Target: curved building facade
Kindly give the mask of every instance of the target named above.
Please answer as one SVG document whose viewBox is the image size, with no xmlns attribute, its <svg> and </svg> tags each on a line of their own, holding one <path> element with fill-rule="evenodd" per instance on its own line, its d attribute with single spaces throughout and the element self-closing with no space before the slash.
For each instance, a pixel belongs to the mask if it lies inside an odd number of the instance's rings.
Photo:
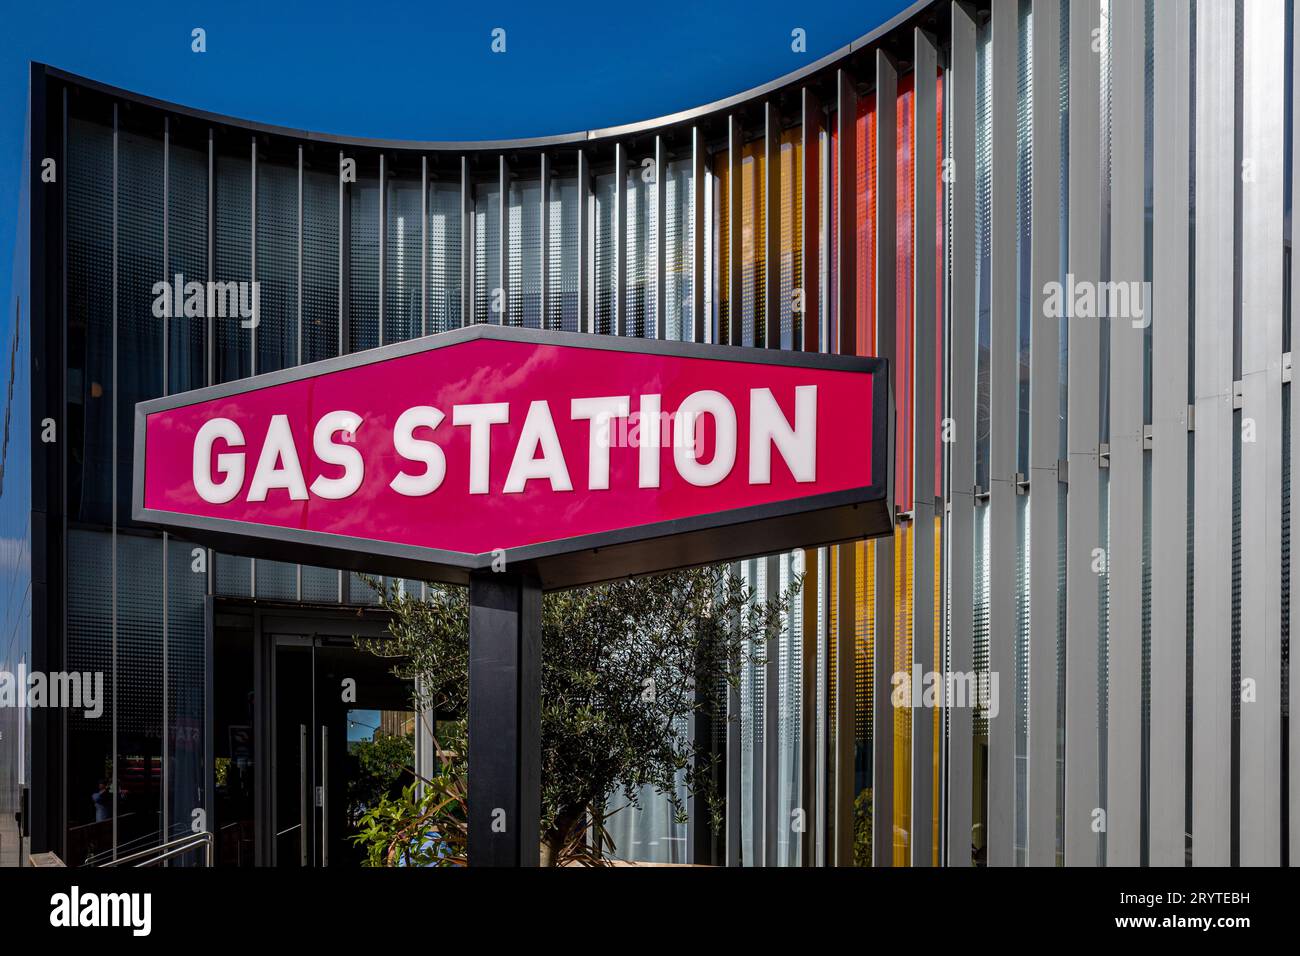
<svg viewBox="0 0 1300 956">
<path fill-rule="evenodd" d="M 428 760 L 428 718 L 408 713 L 404 688 L 376 677 L 373 697 L 339 713 L 332 738 L 293 709 L 359 663 L 349 635 L 384 632 L 372 589 L 354 573 L 219 553 L 134 524 L 129 516 L 135 403 L 479 322 L 745 346 L 879 355 L 892 362 L 896 406 L 893 538 L 766 556 L 738 569 L 763 594 L 804 575 L 804 587 L 778 641 L 740 676 L 727 721 L 694 728 L 715 752 L 727 810 L 717 831 L 701 807 L 682 825 L 653 796 L 611 818 L 620 855 L 646 861 L 743 865 L 1167 865 L 1295 862 L 1300 846 L 1296 738 L 1288 732 L 1291 600 L 1292 386 L 1294 14 L 1290 0 L 923 2 L 829 57 L 746 94 L 657 120 L 520 142 L 372 142 L 255 124 L 152 100 L 43 66 L 33 66 L 20 294 L 3 321 L 11 356 L 4 473 L 3 669 L 103 675 L 102 708 L 0 710 L 4 862 L 46 849 L 79 866 L 200 830 L 216 833 L 220 865 L 348 863 L 339 825 L 346 797 L 319 782 L 371 728 L 415 729 L 416 764 Z"/>
</svg>

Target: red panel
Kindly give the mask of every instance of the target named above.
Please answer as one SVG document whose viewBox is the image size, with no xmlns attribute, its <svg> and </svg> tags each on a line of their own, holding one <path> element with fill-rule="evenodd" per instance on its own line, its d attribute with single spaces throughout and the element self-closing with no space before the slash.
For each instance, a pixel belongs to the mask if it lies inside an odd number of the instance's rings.
<svg viewBox="0 0 1300 956">
<path fill-rule="evenodd" d="M 876 115 L 874 94 L 859 98 L 856 131 L 857 171 L 856 206 L 857 236 L 856 248 L 857 264 L 857 352 L 861 355 L 873 356 L 878 354 L 875 271 L 876 258 L 875 237 L 876 211 L 876 152 L 875 131 Z"/>
<path fill-rule="evenodd" d="M 935 260 L 936 304 L 935 327 L 935 407 L 939 419 L 943 418 L 944 348 L 945 339 L 944 314 L 944 224 L 945 220 L 943 171 L 944 149 L 944 113 L 943 109 L 944 91 L 942 71 L 940 71 L 936 88 L 936 183 Z M 935 479 L 934 495 L 939 498 L 943 492 L 943 468 L 942 427 L 935 429 L 934 443 Z"/>
<path fill-rule="evenodd" d="M 913 435 L 914 339 L 913 257 L 915 160 L 914 153 L 914 94 L 911 74 L 900 78 L 897 102 L 897 184 L 896 331 L 897 353 L 894 365 L 894 391 L 897 413 L 895 480 L 895 500 L 903 511 L 912 511 L 914 459 Z"/>
</svg>

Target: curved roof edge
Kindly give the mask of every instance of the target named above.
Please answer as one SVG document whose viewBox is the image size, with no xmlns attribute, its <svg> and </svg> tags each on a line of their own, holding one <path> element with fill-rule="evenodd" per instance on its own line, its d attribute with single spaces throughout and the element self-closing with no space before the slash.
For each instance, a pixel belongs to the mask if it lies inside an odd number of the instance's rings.
<svg viewBox="0 0 1300 956">
<path fill-rule="evenodd" d="M 33 68 L 42 70 L 50 77 L 98 91 L 106 95 L 207 122 L 252 130 L 272 135 L 333 144 L 392 149 L 438 151 L 496 151 L 570 145 L 640 134 L 722 113 L 789 87 L 842 61 L 866 47 L 876 44 L 884 37 L 934 4 L 935 0 L 915 0 L 910 5 L 866 34 L 809 64 L 758 86 L 712 102 L 662 116 L 620 125 L 545 136 L 496 140 L 440 141 L 400 140 L 340 135 L 258 122 L 190 107 L 122 89 L 45 64 L 33 62 Z"/>
</svg>

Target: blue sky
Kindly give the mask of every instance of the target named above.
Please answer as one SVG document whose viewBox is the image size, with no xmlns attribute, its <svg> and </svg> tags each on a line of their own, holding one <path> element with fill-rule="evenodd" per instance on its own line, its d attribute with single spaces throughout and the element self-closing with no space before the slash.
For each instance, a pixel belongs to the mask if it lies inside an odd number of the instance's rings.
<svg viewBox="0 0 1300 956">
<path fill-rule="evenodd" d="M 661 4 L 635 1 L 548 3 L 494 0 L 465 3 L 319 0 L 315 3 L 233 0 L 206 2 L 138 0 L 114 3 L 22 2 L 2 0 L 5 27 L 0 38 L 0 263 L 12 260 L 30 60 L 38 60 L 118 87 L 207 110 L 275 124 L 348 135 L 438 140 L 510 138 L 606 126 L 658 116 L 745 90 L 798 68 L 862 35 L 910 4 L 910 0 L 803 0 Z M 191 52 L 191 29 L 206 30 L 207 53 Z M 490 51 L 492 29 L 506 29 L 506 54 Z M 806 30 L 807 53 L 791 51 L 791 30 Z M 9 301 L 10 269 L 0 269 L 3 301 Z"/>
</svg>

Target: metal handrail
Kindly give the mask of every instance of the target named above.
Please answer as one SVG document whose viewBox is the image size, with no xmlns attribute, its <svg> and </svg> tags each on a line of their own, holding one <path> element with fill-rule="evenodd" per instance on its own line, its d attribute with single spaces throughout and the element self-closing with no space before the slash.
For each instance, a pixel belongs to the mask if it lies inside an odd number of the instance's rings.
<svg viewBox="0 0 1300 956">
<path fill-rule="evenodd" d="M 130 864 L 136 867 L 152 866 L 201 846 L 204 848 L 204 866 L 211 868 L 214 845 L 214 835 L 206 831 L 197 834 L 188 834 L 183 837 L 100 864 L 101 867 L 112 867 Z"/>
</svg>

